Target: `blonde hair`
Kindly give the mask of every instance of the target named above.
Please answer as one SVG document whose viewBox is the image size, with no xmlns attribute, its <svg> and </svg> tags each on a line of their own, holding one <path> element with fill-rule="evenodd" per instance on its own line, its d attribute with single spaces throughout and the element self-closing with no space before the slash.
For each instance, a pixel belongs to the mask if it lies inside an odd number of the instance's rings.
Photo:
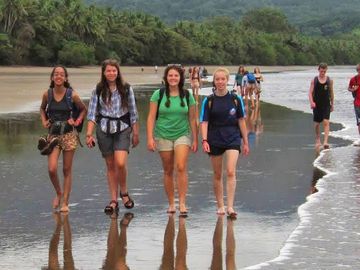
<svg viewBox="0 0 360 270">
<path fill-rule="evenodd" d="M 228 69 L 223 67 L 220 67 L 216 69 L 213 74 L 213 81 L 215 81 L 215 77 L 218 72 L 223 72 L 225 75 L 228 81 L 229 79 L 230 73 Z"/>
</svg>

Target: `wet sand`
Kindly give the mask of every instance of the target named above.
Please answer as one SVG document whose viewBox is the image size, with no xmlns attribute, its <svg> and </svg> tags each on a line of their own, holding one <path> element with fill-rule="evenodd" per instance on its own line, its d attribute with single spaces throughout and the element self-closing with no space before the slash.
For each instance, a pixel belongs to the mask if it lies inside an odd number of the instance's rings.
<svg viewBox="0 0 360 270">
<path fill-rule="evenodd" d="M 0 67 L 0 114 L 8 113 L 32 111 L 37 111 L 39 107 L 42 94 L 48 88 L 50 81 L 49 77 L 52 69 L 51 67 Z M 68 68 L 69 76 L 69 80 L 74 89 L 78 91 L 81 97 L 85 98 L 89 98 L 91 92 L 100 78 L 100 67 L 94 67 L 72 68 Z M 164 67 L 159 67 L 158 71 L 156 74 L 153 67 L 144 66 L 144 72 L 141 71 L 142 66 L 130 67 L 121 67 L 121 71 L 124 77 L 136 90 L 142 85 L 159 85 L 161 84 Z M 286 70 L 302 70 L 307 68 L 302 66 L 275 66 L 265 67 L 260 67 L 263 72 L 280 72 Z M 210 74 L 219 66 L 206 66 Z M 228 66 L 229 70 L 234 74 L 237 70 L 238 66 Z M 254 69 L 250 65 L 249 70 Z"/>
<path fill-rule="evenodd" d="M 104 214 L 103 209 L 108 201 L 108 193 L 103 162 L 98 149 L 92 150 L 80 148 L 75 157 L 73 187 L 71 198 L 71 211 L 68 216 L 54 215 L 51 209 L 51 200 L 54 193 L 47 174 L 45 157 L 40 156 L 36 147 L 37 136 L 43 132 L 38 119 L 38 114 L 19 114 L 13 119 L 0 119 L 0 158 L 2 187 L 0 191 L 0 269 L 47 269 L 54 265 L 80 269 L 113 269 L 114 264 L 126 265 L 133 269 L 170 269 L 175 266 L 191 269 L 226 269 L 226 265 L 242 268 L 276 258 L 283 244 L 299 222 L 297 209 L 313 189 L 314 176 L 312 163 L 314 159 L 313 138 L 311 115 L 264 103 L 258 115 L 249 115 L 249 127 L 252 132 L 251 142 L 251 156 L 240 159 L 237 169 L 238 178 L 235 208 L 238 212 L 238 219 L 233 221 L 217 217 L 211 182 L 212 174 L 209 158 L 204 153 L 191 154 L 189 162 L 189 191 L 188 196 L 189 216 L 186 220 L 177 216 L 169 216 L 165 213 L 167 205 L 162 183 L 162 171 L 158 154 L 146 151 L 145 129 L 141 128 L 141 143 L 138 148 L 132 150 L 129 159 L 129 191 L 135 200 L 134 217 L 130 218 L 122 206 L 118 219 L 114 220 Z M 141 123 L 145 122 L 148 98 L 138 100 Z M 334 145 L 341 144 L 341 140 L 335 140 Z"/>
</svg>

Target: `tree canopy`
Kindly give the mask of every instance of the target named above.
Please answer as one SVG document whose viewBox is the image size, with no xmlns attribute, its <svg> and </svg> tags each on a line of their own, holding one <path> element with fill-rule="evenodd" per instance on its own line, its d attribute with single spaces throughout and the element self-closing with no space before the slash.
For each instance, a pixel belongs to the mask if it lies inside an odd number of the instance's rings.
<svg viewBox="0 0 360 270">
<path fill-rule="evenodd" d="M 187 20 L 178 21 L 174 24 L 168 25 L 158 17 L 144 13 L 125 11 L 85 4 L 82 0 L 0 0 L 0 65 L 14 64 L 31 65 L 52 65 L 58 63 L 73 66 L 97 64 L 108 58 L 117 58 L 122 64 L 133 65 L 161 65 L 173 62 L 188 64 L 236 64 L 290 65 L 303 64 L 312 65 L 322 61 L 332 64 L 351 64 L 359 62 L 360 28 L 354 28 L 352 32 L 341 34 L 331 37 L 315 37 L 304 35 L 291 25 L 282 11 L 276 8 L 258 8 L 245 13 L 240 20 L 227 16 L 217 16 L 198 22 Z M 169 3 L 162 8 L 169 8 L 173 5 Z M 138 1 L 127 1 L 135 5 Z M 235 4 L 236 0 L 232 0 L 227 2 Z"/>
</svg>

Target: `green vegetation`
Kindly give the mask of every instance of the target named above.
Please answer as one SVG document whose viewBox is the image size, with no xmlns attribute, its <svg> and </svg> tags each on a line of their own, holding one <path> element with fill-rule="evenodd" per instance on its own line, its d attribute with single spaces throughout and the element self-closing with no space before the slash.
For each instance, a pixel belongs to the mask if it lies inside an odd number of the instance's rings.
<svg viewBox="0 0 360 270">
<path fill-rule="evenodd" d="M 358 50 L 360 46 L 360 27 L 351 32 L 333 37 L 313 37 L 304 35 L 291 25 L 282 11 L 275 8 L 259 8 L 242 15 L 241 21 L 226 17 L 213 17 L 199 22 L 183 20 L 168 26 L 158 17 L 146 14 L 85 5 L 82 0 L 0 0 L 0 64 L 50 65 L 60 63 L 70 66 L 97 64 L 106 58 L 115 58 L 128 65 L 160 65 L 168 63 L 234 64 L 292 65 L 296 64 L 311 65 L 324 61 L 330 64 L 352 64 L 360 61 Z M 170 11 L 173 7 L 169 0 L 168 4 L 163 3 L 162 9 Z M 226 3 L 235 5 L 239 1 L 231 0 Z M 127 0 L 128 4 L 141 2 Z M 257 3 L 269 2 L 264 0 Z M 184 0 L 178 2 L 179 6 Z"/>
</svg>

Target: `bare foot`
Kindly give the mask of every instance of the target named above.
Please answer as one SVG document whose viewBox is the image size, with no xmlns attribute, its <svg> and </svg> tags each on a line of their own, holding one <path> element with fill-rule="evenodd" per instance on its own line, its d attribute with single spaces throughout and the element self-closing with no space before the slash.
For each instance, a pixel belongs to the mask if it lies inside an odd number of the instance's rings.
<svg viewBox="0 0 360 270">
<path fill-rule="evenodd" d="M 237 215 L 237 214 L 232 207 L 228 207 L 227 212 L 228 217 L 232 219 L 236 219 Z"/>
<path fill-rule="evenodd" d="M 180 204 L 179 207 L 180 212 L 183 213 L 187 213 L 188 211 L 188 210 L 185 204 Z"/>
<path fill-rule="evenodd" d="M 220 209 L 219 207 L 216 213 L 218 214 L 216 215 L 225 215 L 225 211 L 224 207 L 220 207 Z"/>
<path fill-rule="evenodd" d="M 52 204 L 53 209 L 57 209 L 59 207 L 61 198 L 61 194 L 57 194 L 54 198 Z"/>
<path fill-rule="evenodd" d="M 167 208 L 167 213 L 171 214 L 176 213 L 176 210 L 175 205 L 169 205 L 168 210 Z"/>
<path fill-rule="evenodd" d="M 61 210 L 60 208 L 60 212 L 69 212 L 69 208 L 68 205 L 62 205 Z"/>
</svg>

